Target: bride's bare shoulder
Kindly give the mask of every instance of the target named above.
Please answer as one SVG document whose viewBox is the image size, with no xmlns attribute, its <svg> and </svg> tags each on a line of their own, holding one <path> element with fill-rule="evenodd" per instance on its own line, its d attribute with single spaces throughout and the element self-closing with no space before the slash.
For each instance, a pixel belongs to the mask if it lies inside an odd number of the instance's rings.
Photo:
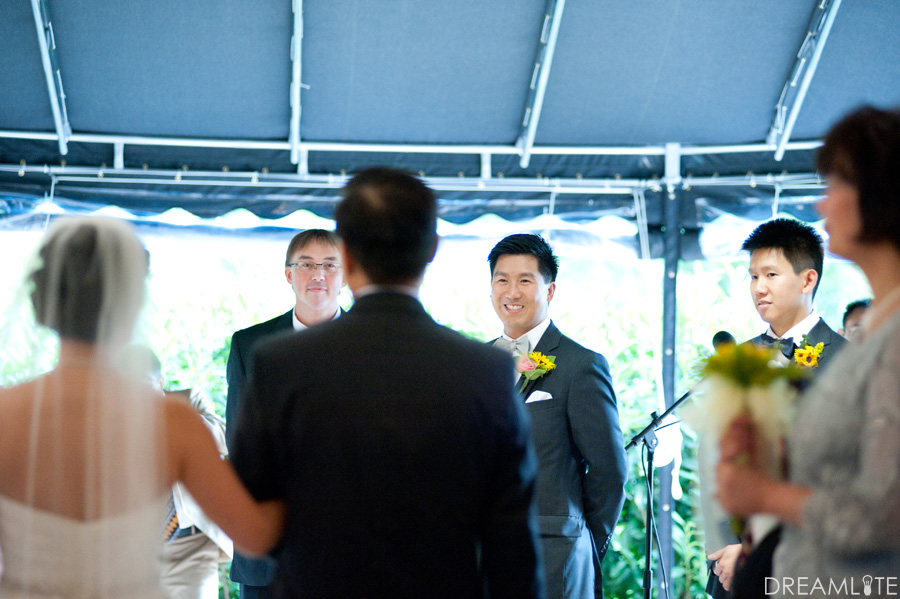
<svg viewBox="0 0 900 599">
<path fill-rule="evenodd" d="M 206 431 L 205 426 L 194 408 L 190 406 L 187 402 L 172 396 L 172 394 L 167 394 L 166 398 L 162 399 L 165 428 L 167 436 L 185 439 L 189 439 L 198 434 L 198 430 Z"/>
</svg>

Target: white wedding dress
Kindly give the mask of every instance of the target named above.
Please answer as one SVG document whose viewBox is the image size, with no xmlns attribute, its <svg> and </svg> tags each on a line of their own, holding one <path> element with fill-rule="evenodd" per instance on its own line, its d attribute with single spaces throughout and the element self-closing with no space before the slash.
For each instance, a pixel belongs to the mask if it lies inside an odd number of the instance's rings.
<svg viewBox="0 0 900 599">
<path fill-rule="evenodd" d="M 154 557 L 161 540 L 165 510 L 165 500 L 153 501 L 139 510 L 91 521 L 76 520 L 27 506 L 0 495 L 0 558 L 2 562 L 0 577 L 0 599 L 163 599 L 159 589 L 157 563 Z"/>
</svg>

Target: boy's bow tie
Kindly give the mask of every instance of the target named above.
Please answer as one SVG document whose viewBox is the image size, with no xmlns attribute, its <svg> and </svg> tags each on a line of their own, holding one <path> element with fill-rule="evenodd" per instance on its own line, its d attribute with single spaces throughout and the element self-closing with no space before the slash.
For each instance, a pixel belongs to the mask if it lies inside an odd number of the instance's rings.
<svg viewBox="0 0 900 599">
<path fill-rule="evenodd" d="M 783 355 L 789 359 L 793 359 L 794 353 L 796 347 L 793 342 L 793 339 L 777 339 L 772 337 L 767 334 L 763 334 L 762 339 L 763 344 L 768 347 L 771 346 L 777 346 Z"/>
</svg>

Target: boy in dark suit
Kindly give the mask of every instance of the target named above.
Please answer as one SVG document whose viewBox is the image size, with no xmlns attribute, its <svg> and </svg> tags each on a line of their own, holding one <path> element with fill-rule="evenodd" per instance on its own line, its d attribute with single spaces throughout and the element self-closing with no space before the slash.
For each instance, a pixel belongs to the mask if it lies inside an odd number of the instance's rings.
<svg viewBox="0 0 900 599">
<path fill-rule="evenodd" d="M 555 292 L 558 260 L 545 240 L 538 235 L 518 234 L 503 239 L 491 251 L 488 260 L 491 268 L 492 304 L 503 325 L 503 335 L 494 343 L 522 356 L 535 352 L 555 357 L 555 368 L 525 384 L 522 394 L 532 420 L 539 463 L 537 492 L 542 551 L 547 575 L 548 596 L 563 599 L 591 599 L 602 596 L 602 577 L 600 566 L 608 547 L 611 535 L 624 503 L 627 468 L 614 391 L 607 361 L 603 356 L 583 347 L 561 333 L 549 318 L 549 305 Z M 518 383 L 520 389 L 525 380 L 523 376 Z"/>
<path fill-rule="evenodd" d="M 269 320 L 234 333 L 227 365 L 226 436 L 229 448 L 237 426 L 243 387 L 250 368 L 250 361 L 256 346 L 260 341 L 273 335 L 302 330 L 308 327 L 337 318 L 341 313 L 338 303 L 338 296 L 343 283 L 343 273 L 341 267 L 336 234 L 322 229 L 309 229 L 294 235 L 286 252 L 284 271 L 286 280 L 291 286 L 295 296 L 295 306 L 288 312 Z M 274 576 L 275 562 L 270 559 L 254 559 L 235 553 L 231 570 L 231 579 L 240 584 L 240 599 L 268 599 L 272 596 L 270 586 Z"/>
<path fill-rule="evenodd" d="M 417 297 L 425 269 L 437 250 L 437 205 L 433 192 L 414 176 L 382 167 L 361 172 L 348 183 L 335 213 L 345 279 L 356 298 L 353 308 L 341 318 L 294 335 L 265 342 L 258 349 L 230 459 L 254 497 L 283 498 L 288 510 L 274 586 L 278 597 L 382 597 L 418 599 L 534 598 L 543 596 L 533 500 L 536 464 L 527 415 L 513 391 L 513 364 L 508 354 L 465 338 L 431 320 Z"/>
<path fill-rule="evenodd" d="M 798 348 L 806 356 L 802 364 L 815 369 L 814 374 L 819 373 L 847 341 L 829 327 L 813 307 L 813 300 L 822 275 L 824 259 L 824 247 L 822 238 L 812 227 L 794 219 L 778 218 L 759 225 L 743 243 L 742 249 L 750 252 L 750 290 L 752 299 L 759 315 L 769 326 L 768 331 L 748 341 L 761 346 L 778 346 L 783 362 L 796 360 Z M 710 554 L 711 572 L 706 591 L 716 599 L 728 596 L 741 548 L 740 544 L 732 544 Z M 777 542 L 777 532 L 772 532 L 771 537 L 762 541 L 758 556 L 747 564 L 752 568 L 763 552 L 772 550 Z M 752 575 L 745 571 L 743 579 L 760 579 L 766 575 Z M 807 359 L 811 350 L 817 355 L 812 362 Z"/>
</svg>

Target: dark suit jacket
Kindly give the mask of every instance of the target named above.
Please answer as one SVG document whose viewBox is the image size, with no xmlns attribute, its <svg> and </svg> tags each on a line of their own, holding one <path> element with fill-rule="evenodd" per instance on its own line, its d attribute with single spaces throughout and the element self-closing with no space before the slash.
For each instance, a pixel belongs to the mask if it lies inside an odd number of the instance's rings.
<svg viewBox="0 0 900 599">
<path fill-rule="evenodd" d="M 725 591 L 716 576 L 710 572 L 706 592 L 715 599 L 724 599 L 730 597 L 765 597 L 765 578 L 772 575 L 772 557 L 780 538 L 781 530 L 779 526 L 768 534 L 750 554 L 744 564 L 736 571 L 732 591 Z M 812 346 L 822 342 L 825 346 L 818 360 L 818 366 L 813 372 L 814 377 L 820 375 L 847 340 L 832 330 L 821 318 L 807 335 Z M 747 342 L 764 346 L 763 333 Z M 723 531 L 728 527 L 727 523 L 721 523 Z M 735 543 L 740 542 L 735 536 L 731 541 Z"/>
<path fill-rule="evenodd" d="M 266 342 L 259 346 L 231 456 L 234 467 L 257 499 L 284 498 L 288 507 L 286 528 L 279 553 L 274 591 L 279 597 L 483 598 L 525 598 L 542 596 L 533 499 L 536 465 L 527 414 L 513 391 L 513 364 L 507 354 L 464 338 L 432 321 L 416 298 L 394 293 L 380 293 L 361 297 L 344 317 L 294 335 Z"/>
<path fill-rule="evenodd" d="M 292 310 L 277 317 L 234 333 L 226 369 L 227 388 L 226 411 L 226 441 L 230 451 L 238 419 L 242 392 L 250 367 L 252 355 L 257 345 L 262 339 L 277 334 L 283 334 L 293 331 Z M 271 559 L 253 559 L 245 557 L 235 551 L 230 575 L 232 580 L 239 583 L 255 586 L 268 586 L 274 578 L 275 562 Z"/>
<path fill-rule="evenodd" d="M 812 345 L 822 342 L 824 345 L 823 351 L 818 360 L 818 366 L 814 372 L 816 376 L 823 370 L 842 346 L 847 343 L 846 339 L 834 331 L 827 325 L 823 319 L 820 319 L 816 325 L 811 329 L 808 336 Z M 762 340 L 763 334 L 762 334 L 748 341 L 757 345 L 766 345 Z"/>
<path fill-rule="evenodd" d="M 533 350 L 556 357 L 556 369 L 529 383 L 523 393 L 532 422 L 539 465 L 537 492 L 541 539 L 547 575 L 548 597 L 567 598 L 602 597 L 602 577 L 600 566 L 624 502 L 627 467 L 615 396 L 608 364 L 605 358 L 567 338 L 552 322 Z M 553 398 L 534 401 L 536 392 L 548 393 Z"/>
</svg>

